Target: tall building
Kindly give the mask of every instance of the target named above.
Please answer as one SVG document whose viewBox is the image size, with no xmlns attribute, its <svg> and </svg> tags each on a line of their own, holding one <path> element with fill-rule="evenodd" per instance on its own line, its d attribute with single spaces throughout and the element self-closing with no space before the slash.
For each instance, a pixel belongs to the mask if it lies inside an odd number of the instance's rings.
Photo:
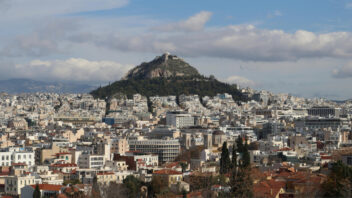
<svg viewBox="0 0 352 198">
<path fill-rule="evenodd" d="M 305 129 L 311 130 L 318 129 L 326 129 L 331 128 L 332 130 L 336 130 L 344 125 L 344 121 L 343 119 L 335 118 L 312 118 L 308 117 L 304 119 L 299 119 L 295 120 L 295 127 L 297 131 L 302 131 Z"/>
<path fill-rule="evenodd" d="M 166 124 L 172 126 L 176 127 L 177 128 L 183 128 L 185 127 L 194 126 L 194 117 L 191 115 L 185 112 L 179 111 L 171 111 L 173 112 L 168 112 L 166 115 Z"/>
<path fill-rule="evenodd" d="M 123 138 L 115 138 L 117 139 L 112 139 L 111 144 L 111 153 L 124 155 L 128 150 L 129 152 L 129 145 L 127 139 Z"/>
<path fill-rule="evenodd" d="M 137 137 L 139 138 L 129 140 L 130 151 L 138 151 L 146 153 L 157 154 L 159 158 L 159 162 L 166 162 L 173 161 L 180 153 L 180 144 L 179 140 L 175 139 L 146 139 L 143 137 Z"/>
<path fill-rule="evenodd" d="M 309 109 L 308 110 L 308 115 L 312 116 L 327 117 L 339 117 L 340 115 L 341 110 L 340 108 L 336 108 L 325 106 L 316 106 Z"/>
</svg>

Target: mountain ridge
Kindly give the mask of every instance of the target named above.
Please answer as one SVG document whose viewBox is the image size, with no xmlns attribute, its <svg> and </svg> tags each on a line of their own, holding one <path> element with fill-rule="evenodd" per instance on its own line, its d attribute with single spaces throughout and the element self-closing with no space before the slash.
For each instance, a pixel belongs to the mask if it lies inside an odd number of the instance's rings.
<svg viewBox="0 0 352 198">
<path fill-rule="evenodd" d="M 0 81 L 0 92 L 4 92 L 12 94 L 21 93 L 31 93 L 40 92 L 61 93 L 86 93 L 97 87 L 94 86 L 76 83 L 72 83 L 52 82 L 48 82 L 35 80 L 23 78 L 11 78 L 13 79 L 1 80 Z"/>
</svg>

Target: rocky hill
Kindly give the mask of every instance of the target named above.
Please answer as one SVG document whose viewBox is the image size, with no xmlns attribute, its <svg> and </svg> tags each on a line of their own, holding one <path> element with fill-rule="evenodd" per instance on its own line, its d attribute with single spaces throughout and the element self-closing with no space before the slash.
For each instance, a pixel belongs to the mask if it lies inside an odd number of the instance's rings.
<svg viewBox="0 0 352 198">
<path fill-rule="evenodd" d="M 124 80 L 131 79 L 160 78 L 158 77 L 167 78 L 173 77 L 190 76 L 198 76 L 200 75 L 197 70 L 182 59 L 176 56 L 165 53 L 164 55 L 158 56 L 150 62 L 140 64 L 142 65 L 137 66 L 129 71 L 123 79 Z"/>
<path fill-rule="evenodd" d="M 245 96 L 238 90 L 235 85 L 232 85 L 219 81 L 213 77 L 206 77 L 198 73 L 197 69 L 191 66 L 182 59 L 176 56 L 166 53 L 147 63 L 143 63 L 129 71 L 126 76 L 119 81 L 117 81 L 107 86 L 98 88 L 90 93 L 95 97 L 107 99 L 117 94 L 123 94 L 130 98 L 137 93 L 148 97 L 153 96 L 159 96 L 174 95 L 178 96 L 182 94 L 196 94 L 200 96 L 213 96 L 219 93 L 228 93 L 232 95 L 234 100 L 238 101 L 242 100 L 246 100 Z"/>
</svg>

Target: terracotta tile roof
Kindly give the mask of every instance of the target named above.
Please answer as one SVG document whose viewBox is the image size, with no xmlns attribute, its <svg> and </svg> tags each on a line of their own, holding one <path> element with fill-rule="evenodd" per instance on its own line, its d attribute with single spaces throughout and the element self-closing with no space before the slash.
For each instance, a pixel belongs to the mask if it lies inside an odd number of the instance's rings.
<svg viewBox="0 0 352 198">
<path fill-rule="evenodd" d="M 15 166 L 27 166 L 27 164 L 25 163 L 13 163 L 10 165 Z"/>
<path fill-rule="evenodd" d="M 332 156 L 321 156 L 321 159 L 324 160 L 331 160 L 332 158 Z"/>
<path fill-rule="evenodd" d="M 283 189 L 285 186 L 285 182 L 281 181 L 276 181 L 272 179 L 273 180 L 269 180 L 263 181 L 254 185 L 253 188 L 253 192 L 255 197 L 272 198 L 276 197 L 282 188 Z"/>
<path fill-rule="evenodd" d="M 65 187 L 61 185 L 44 184 L 38 184 L 40 190 L 51 191 L 60 191 L 62 187 Z M 36 187 L 36 185 L 31 185 L 31 186 L 34 190 Z"/>
<path fill-rule="evenodd" d="M 61 193 L 61 194 L 58 195 L 57 198 L 68 198 L 66 195 Z"/>
<path fill-rule="evenodd" d="M 68 155 L 72 153 L 67 152 L 60 152 L 62 153 L 57 153 L 54 155 Z"/>
<path fill-rule="evenodd" d="M 77 164 L 68 163 L 66 164 L 52 164 L 51 167 L 77 167 Z"/>
<path fill-rule="evenodd" d="M 171 168 L 175 167 L 179 165 L 179 162 L 172 162 L 165 164 L 165 166 L 163 167 L 167 168 Z"/>
<path fill-rule="evenodd" d="M 102 173 L 97 173 L 97 175 L 114 175 L 114 173 L 112 172 L 100 172 Z"/>
<path fill-rule="evenodd" d="M 177 171 L 168 169 L 164 169 L 156 171 L 155 170 L 154 174 L 169 175 L 182 175 L 182 172 Z"/>
</svg>

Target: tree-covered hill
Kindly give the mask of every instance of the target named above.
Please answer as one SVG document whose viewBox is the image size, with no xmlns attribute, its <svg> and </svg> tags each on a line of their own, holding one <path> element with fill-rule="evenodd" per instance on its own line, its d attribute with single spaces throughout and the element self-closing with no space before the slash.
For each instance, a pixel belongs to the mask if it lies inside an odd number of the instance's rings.
<svg viewBox="0 0 352 198">
<path fill-rule="evenodd" d="M 130 99 L 133 94 L 139 93 L 140 94 L 148 97 L 153 96 L 179 95 L 184 94 L 196 94 L 200 96 L 214 96 L 219 93 L 227 93 L 232 95 L 234 100 L 238 101 L 246 100 L 246 99 L 237 88 L 233 85 L 221 82 L 213 78 L 210 78 L 199 75 L 195 76 L 190 76 L 174 77 L 166 78 L 162 77 L 156 78 L 133 79 L 133 78 L 117 81 L 110 85 L 96 89 L 90 93 L 95 97 L 100 98 L 108 98 L 113 95 L 117 93 L 121 93 L 127 95 Z"/>
</svg>

